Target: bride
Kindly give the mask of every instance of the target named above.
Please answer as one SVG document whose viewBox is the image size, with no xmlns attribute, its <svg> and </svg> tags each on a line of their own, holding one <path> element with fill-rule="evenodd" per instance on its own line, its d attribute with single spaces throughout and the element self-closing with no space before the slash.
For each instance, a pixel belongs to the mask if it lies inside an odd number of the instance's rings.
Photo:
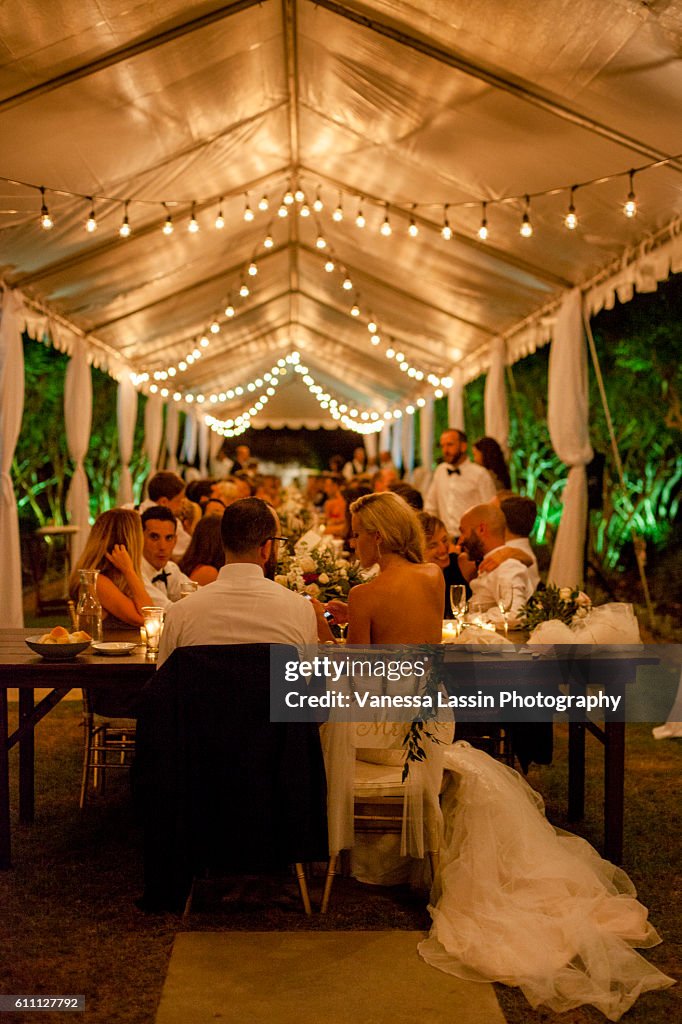
<svg viewBox="0 0 682 1024">
<path fill-rule="evenodd" d="M 445 831 L 439 871 L 432 893 L 432 930 L 418 951 L 429 964 L 463 979 L 519 986 L 533 1007 L 543 1003 L 558 1013 L 583 1004 L 594 1004 L 610 1020 L 618 1020 L 643 992 L 670 987 L 675 982 L 644 960 L 632 947 L 650 947 L 661 942 L 626 873 L 601 858 L 584 839 L 554 829 L 545 818 L 542 800 L 516 772 L 463 742 L 444 748 L 444 764 L 448 780 L 443 800 Z M 355 587 L 348 597 L 348 643 L 439 643 L 443 602 L 443 578 L 436 566 L 423 565 L 423 540 L 412 532 L 413 513 L 397 495 L 385 493 L 364 496 L 351 506 L 354 548 L 364 567 L 378 562 L 381 572 L 372 582 Z M 341 616 L 343 610 L 336 601 L 332 610 Z"/>
</svg>

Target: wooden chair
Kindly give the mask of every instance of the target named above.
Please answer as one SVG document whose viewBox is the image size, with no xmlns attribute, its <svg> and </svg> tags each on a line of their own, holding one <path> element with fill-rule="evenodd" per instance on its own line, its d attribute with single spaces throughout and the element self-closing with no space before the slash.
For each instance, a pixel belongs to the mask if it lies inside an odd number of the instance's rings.
<svg viewBox="0 0 682 1024">
<path fill-rule="evenodd" d="M 112 770 L 128 770 L 131 766 L 135 748 L 136 723 L 134 719 L 124 715 L 126 711 L 130 712 L 130 702 L 124 705 L 119 695 L 110 692 L 92 691 L 83 689 L 83 700 L 84 750 L 79 805 L 82 810 L 86 804 L 91 773 L 94 788 L 100 793 L 104 793 L 106 773 Z M 117 708 L 112 702 L 117 698 L 120 702 L 118 706 L 120 714 L 116 714 Z"/>
</svg>

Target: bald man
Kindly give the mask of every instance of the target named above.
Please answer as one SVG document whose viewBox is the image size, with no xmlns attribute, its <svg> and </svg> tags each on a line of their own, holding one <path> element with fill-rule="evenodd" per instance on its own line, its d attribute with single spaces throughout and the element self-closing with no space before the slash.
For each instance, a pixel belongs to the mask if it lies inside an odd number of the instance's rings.
<svg viewBox="0 0 682 1024">
<path fill-rule="evenodd" d="M 497 608 L 503 594 L 507 590 L 513 591 L 508 616 L 510 621 L 515 619 L 519 611 L 533 593 L 534 587 L 527 567 L 515 558 L 508 558 L 490 572 L 479 572 L 477 577 L 471 580 L 472 602 L 478 602 L 486 606 Z M 478 565 L 489 555 L 505 545 L 506 519 L 499 507 L 486 503 L 474 506 L 465 512 L 460 521 L 459 538 L 460 546 L 469 559 Z M 489 615 L 491 621 L 501 621 L 501 612 L 493 610 Z"/>
</svg>

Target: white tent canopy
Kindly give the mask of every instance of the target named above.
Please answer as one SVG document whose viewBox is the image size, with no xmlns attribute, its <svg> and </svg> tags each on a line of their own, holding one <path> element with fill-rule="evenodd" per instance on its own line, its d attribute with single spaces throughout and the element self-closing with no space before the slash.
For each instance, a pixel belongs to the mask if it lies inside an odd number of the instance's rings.
<svg viewBox="0 0 682 1024">
<path fill-rule="evenodd" d="M 408 369 L 443 378 L 458 368 L 465 383 L 487 367 L 491 340 L 504 337 L 508 363 L 550 339 L 555 308 L 566 289 L 596 283 L 587 300 L 595 309 L 636 286 L 650 288 L 680 264 L 681 159 L 635 174 L 638 216 L 623 217 L 629 170 L 675 156 L 682 147 L 680 127 L 682 1 L 641 4 L 615 0 L 495 0 L 474 4 L 420 0 L 371 0 L 365 3 L 300 0 L 139 3 L 40 1 L 0 9 L 1 266 L 4 283 L 20 290 L 33 310 L 32 329 L 48 329 L 56 345 L 69 351 L 76 334 L 87 337 L 93 360 L 117 376 L 176 368 L 215 318 L 222 326 L 200 358 L 168 384 L 170 392 L 219 394 L 266 371 L 276 358 L 296 348 L 317 381 L 338 400 L 381 411 L 434 391 L 385 352 L 402 353 Z M 305 392 L 298 378 L 253 425 L 312 419 L 297 410 Z M 286 189 L 302 188 L 312 216 L 301 218 L 297 202 L 282 219 L 277 212 Z M 240 399 L 214 402 L 211 414 L 227 418 L 249 407 Z M 572 197 L 580 221 L 569 232 L 562 221 Z M 41 186 L 55 227 L 40 228 Z M 533 236 L 518 234 L 528 195 Z M 93 204 L 99 228 L 90 234 L 83 227 Z M 477 238 L 485 200 L 489 240 Z M 126 213 L 133 233 L 122 239 L 117 231 Z M 455 233 L 449 241 L 439 234 L 445 217 Z M 160 230 L 169 213 L 176 228 L 170 237 Z M 193 202 L 200 231 L 187 232 Z M 367 322 L 375 322 L 381 342 L 373 346 Z M 316 403 L 311 418 L 332 425 Z M 359 207 L 367 220 L 362 230 L 354 222 Z M 393 229 L 389 238 L 379 231 L 385 217 Z M 237 311 L 231 320 L 223 312 L 230 301 Z M 226 227 L 212 226 L 220 210 Z M 331 217 L 340 202 L 345 219 Z M 244 280 L 252 293 L 237 296 Z M 244 221 L 246 202 L 256 216 Z M 270 209 L 257 209 L 265 193 Z M 331 253 L 336 269 L 323 269 Z M 311 209 L 317 194 L 325 207 Z"/>
</svg>

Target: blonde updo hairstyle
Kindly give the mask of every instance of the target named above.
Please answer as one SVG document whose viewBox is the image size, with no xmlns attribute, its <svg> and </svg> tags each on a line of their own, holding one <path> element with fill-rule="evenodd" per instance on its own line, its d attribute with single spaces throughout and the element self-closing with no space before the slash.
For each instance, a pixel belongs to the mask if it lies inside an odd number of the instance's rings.
<svg viewBox="0 0 682 1024">
<path fill-rule="evenodd" d="M 70 576 L 69 585 L 69 593 L 74 600 L 78 594 L 79 582 L 79 569 L 97 569 L 111 580 L 125 595 L 132 596 L 124 576 L 106 557 L 106 553 L 111 551 L 115 545 L 120 544 L 126 547 L 136 572 L 140 575 L 143 546 L 143 532 L 140 515 L 136 511 L 117 508 L 100 513 L 90 531 L 86 545 Z"/>
<path fill-rule="evenodd" d="M 391 492 L 375 492 L 361 497 L 350 506 L 350 513 L 358 518 L 363 529 L 369 533 L 379 533 L 379 547 L 382 554 L 396 554 L 410 562 L 419 564 L 424 562 L 424 536 L 416 512 L 401 497 Z"/>
</svg>

